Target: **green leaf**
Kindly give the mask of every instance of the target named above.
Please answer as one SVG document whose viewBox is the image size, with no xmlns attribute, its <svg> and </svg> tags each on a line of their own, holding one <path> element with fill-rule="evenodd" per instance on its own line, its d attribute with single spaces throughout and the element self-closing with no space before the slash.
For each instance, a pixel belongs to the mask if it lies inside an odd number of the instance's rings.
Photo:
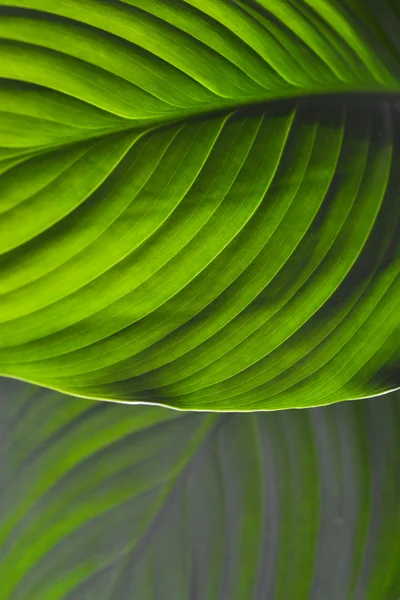
<svg viewBox="0 0 400 600">
<path fill-rule="evenodd" d="M 0 373 L 85 397 L 155 403 L 186 409 L 237 410 L 308 406 L 380 394 L 400 387 L 400 203 L 399 199 L 400 105 L 400 15 L 396 3 L 326 0 L 128 0 L 0 0 L 0 123 Z"/>
<path fill-rule="evenodd" d="M 400 593 L 400 479 L 400 397 L 398 393 L 379 399 L 345 403 L 311 410 L 234 415 L 184 413 L 157 407 L 133 407 L 63 397 L 56 393 L 2 381 L 0 407 L 2 434 L 1 457 L 0 555 L 1 600 L 103 600 L 114 599 L 281 600 L 394 600 Z"/>
</svg>

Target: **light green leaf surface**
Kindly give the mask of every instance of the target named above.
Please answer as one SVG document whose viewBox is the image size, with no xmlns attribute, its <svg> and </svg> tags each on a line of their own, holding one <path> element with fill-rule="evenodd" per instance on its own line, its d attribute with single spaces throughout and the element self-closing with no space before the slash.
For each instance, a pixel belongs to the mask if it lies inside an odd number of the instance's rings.
<svg viewBox="0 0 400 600">
<path fill-rule="evenodd" d="M 400 335 L 400 166 L 400 13 L 396 3 L 349 0 L 169 0 L 0 0 L 0 373 L 82 396 L 163 404 L 179 408 L 215 410 L 251 410 L 320 404 L 378 394 L 400 387 Z"/>
<path fill-rule="evenodd" d="M 400 595 L 400 418 L 398 393 L 382 398 L 307 410 L 235 415 L 183 413 L 157 407 L 132 407 L 65 397 L 55 393 L 22 385 L 23 400 L 19 383 L 2 381 L 0 399 L 1 450 L 0 557 L 0 600 L 394 600 Z"/>
</svg>

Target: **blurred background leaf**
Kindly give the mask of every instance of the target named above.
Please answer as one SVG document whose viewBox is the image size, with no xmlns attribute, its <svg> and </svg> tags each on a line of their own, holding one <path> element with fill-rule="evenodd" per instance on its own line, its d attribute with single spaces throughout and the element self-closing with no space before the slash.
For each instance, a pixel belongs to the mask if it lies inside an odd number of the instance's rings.
<svg viewBox="0 0 400 600">
<path fill-rule="evenodd" d="M 400 595 L 400 393 L 379 398 L 305 410 L 223 415 L 174 411 L 163 408 L 85 401 L 9 380 L 0 381 L 1 448 L 0 559 L 1 600 L 322 600 L 394 600 Z"/>
</svg>

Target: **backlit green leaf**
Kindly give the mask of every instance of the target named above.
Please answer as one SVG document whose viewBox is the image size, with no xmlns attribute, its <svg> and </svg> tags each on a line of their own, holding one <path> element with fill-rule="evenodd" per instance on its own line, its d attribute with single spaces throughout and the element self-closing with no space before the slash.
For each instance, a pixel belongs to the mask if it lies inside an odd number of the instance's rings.
<svg viewBox="0 0 400 600">
<path fill-rule="evenodd" d="M 400 15 L 396 3 L 349 0 L 112 0 L 0 0 L 0 373 L 86 397 L 162 404 L 179 408 L 207 410 L 251 410 L 322 404 L 380 394 L 400 387 L 400 100 Z"/>
</svg>

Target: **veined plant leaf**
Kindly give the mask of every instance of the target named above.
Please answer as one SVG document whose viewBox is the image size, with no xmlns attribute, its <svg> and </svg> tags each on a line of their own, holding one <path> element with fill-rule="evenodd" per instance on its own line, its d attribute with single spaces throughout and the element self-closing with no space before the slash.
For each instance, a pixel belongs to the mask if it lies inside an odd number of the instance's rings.
<svg viewBox="0 0 400 600">
<path fill-rule="evenodd" d="M 0 372 L 81 396 L 125 401 L 152 402 L 185 409 L 238 410 L 307 406 L 380 394 L 400 386 L 400 200 L 400 113 L 400 12 L 396 3 L 349 0 L 63 0 L 0 0 L 0 102 L 1 118 L 0 179 Z"/>
<path fill-rule="evenodd" d="M 64 397 L 58 394 L 24 385 L 25 400 L 19 397 L 21 384 L 1 382 L 0 410 L 2 433 L 1 457 L 0 550 L 0 600 L 322 600 L 395 600 L 400 595 L 400 432 L 399 393 L 387 397 L 300 411 L 283 411 L 240 415 L 178 412 L 158 407 L 132 407 Z"/>
</svg>

